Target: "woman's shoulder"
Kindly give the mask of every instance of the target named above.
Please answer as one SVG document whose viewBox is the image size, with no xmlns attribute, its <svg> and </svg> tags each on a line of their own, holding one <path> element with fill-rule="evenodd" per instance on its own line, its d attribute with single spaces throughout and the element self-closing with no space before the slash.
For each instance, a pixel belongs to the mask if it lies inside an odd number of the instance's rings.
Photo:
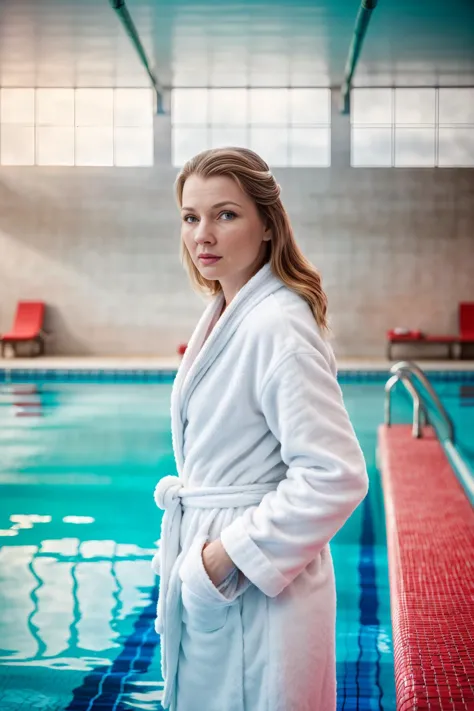
<svg viewBox="0 0 474 711">
<path fill-rule="evenodd" d="M 288 356 L 303 353 L 320 352 L 333 365 L 334 356 L 330 343 L 317 324 L 309 304 L 301 295 L 286 286 L 273 293 L 259 303 L 251 313 L 246 324 L 246 335 L 249 339 L 256 358 L 262 359 L 272 368 Z"/>
</svg>

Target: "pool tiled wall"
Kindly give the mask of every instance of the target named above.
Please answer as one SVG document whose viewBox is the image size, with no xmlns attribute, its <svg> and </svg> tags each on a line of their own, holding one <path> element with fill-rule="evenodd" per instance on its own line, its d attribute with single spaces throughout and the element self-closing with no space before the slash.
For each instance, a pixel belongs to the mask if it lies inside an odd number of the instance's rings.
<svg viewBox="0 0 474 711">
<path fill-rule="evenodd" d="M 18 299 L 44 299 L 48 304 L 48 329 L 55 335 L 47 345 L 47 353 L 68 355 L 153 354 L 166 357 L 175 355 L 178 342 L 187 341 L 206 302 L 191 289 L 179 258 L 179 218 L 172 187 L 178 170 L 171 165 L 171 117 L 155 116 L 155 166 L 151 168 L 0 168 L 0 332 L 9 330 Z M 474 171 L 462 169 L 432 169 L 350 168 L 349 117 L 340 115 L 335 95 L 332 120 L 332 167 L 324 169 L 274 169 L 298 242 L 306 256 L 321 271 L 328 296 L 337 357 L 385 355 L 385 330 L 396 325 L 440 333 L 457 333 L 457 302 L 473 299 L 472 278 L 474 271 Z"/>
</svg>

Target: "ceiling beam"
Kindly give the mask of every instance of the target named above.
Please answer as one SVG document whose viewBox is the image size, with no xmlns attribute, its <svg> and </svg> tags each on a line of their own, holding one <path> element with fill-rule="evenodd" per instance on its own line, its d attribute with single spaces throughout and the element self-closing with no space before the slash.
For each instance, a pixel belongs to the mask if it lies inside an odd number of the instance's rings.
<svg viewBox="0 0 474 711">
<path fill-rule="evenodd" d="M 346 114 L 350 114 L 350 93 L 352 80 L 360 55 L 364 39 L 372 13 L 377 4 L 377 0 L 361 0 L 361 1 L 349 50 L 344 72 L 344 79 L 341 88 L 341 113 Z"/>
<path fill-rule="evenodd" d="M 112 8 L 118 16 L 138 55 L 142 64 L 146 71 L 155 90 L 157 97 L 157 113 L 164 114 L 163 101 L 163 89 L 153 71 L 151 70 L 149 61 L 137 30 L 124 0 L 109 0 Z"/>
</svg>

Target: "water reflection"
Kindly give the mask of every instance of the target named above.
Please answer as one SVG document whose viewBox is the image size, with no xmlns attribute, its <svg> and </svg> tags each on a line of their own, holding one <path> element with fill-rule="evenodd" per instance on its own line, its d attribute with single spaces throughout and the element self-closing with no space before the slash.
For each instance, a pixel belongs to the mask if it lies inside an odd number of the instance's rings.
<svg viewBox="0 0 474 711">
<path fill-rule="evenodd" d="M 121 545 L 109 540 L 90 540 L 81 542 L 76 538 L 56 540 L 44 539 L 39 546 L 13 545 L 0 547 L 0 635 L 1 643 L 0 662 L 58 662 L 67 666 L 72 658 L 75 669 L 80 656 L 82 669 L 93 668 L 105 651 L 120 648 L 124 631 L 121 624 L 150 602 L 144 590 L 153 587 L 155 580 L 149 564 L 153 551 L 134 545 Z"/>
</svg>

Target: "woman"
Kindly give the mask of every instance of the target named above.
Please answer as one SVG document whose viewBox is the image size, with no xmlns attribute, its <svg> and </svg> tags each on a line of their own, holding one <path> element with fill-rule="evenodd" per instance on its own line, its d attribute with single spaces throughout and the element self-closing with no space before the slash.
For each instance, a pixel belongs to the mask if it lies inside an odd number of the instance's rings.
<svg viewBox="0 0 474 711">
<path fill-rule="evenodd" d="M 346 410 L 336 376 L 336 361 L 327 340 L 326 301 L 318 273 L 298 249 L 274 178 L 267 165 L 256 153 L 239 147 L 201 152 L 184 166 L 175 183 L 181 214 L 181 254 L 194 286 L 213 295 L 192 336 L 174 382 L 171 399 L 172 436 L 178 476 L 166 476 L 156 485 L 155 503 L 164 510 L 160 547 L 151 565 L 161 577 L 156 629 L 161 635 L 162 672 L 165 683 L 163 707 L 176 711 L 334 711 L 336 705 L 335 636 L 336 601 L 334 571 L 328 543 L 368 492 L 368 479 L 364 459 Z"/>
</svg>

